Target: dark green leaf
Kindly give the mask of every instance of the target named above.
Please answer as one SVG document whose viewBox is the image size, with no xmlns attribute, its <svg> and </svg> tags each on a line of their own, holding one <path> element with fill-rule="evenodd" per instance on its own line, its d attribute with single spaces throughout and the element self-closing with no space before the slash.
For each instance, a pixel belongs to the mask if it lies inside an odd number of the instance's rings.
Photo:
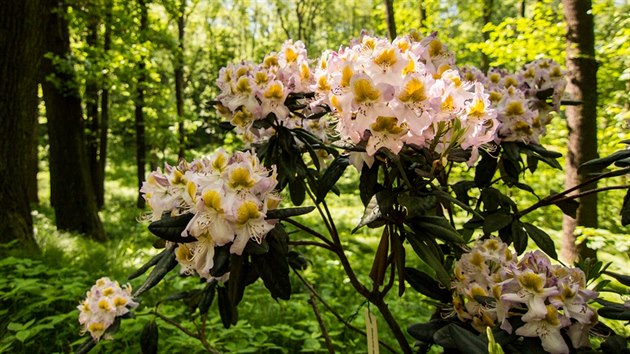
<svg viewBox="0 0 630 354">
<path fill-rule="evenodd" d="M 128 277 L 129 280 L 136 278 L 141 275 L 145 273 L 148 269 L 156 264 L 164 257 L 168 254 L 168 250 L 166 249 L 161 252 L 153 257 L 152 259 L 130 275 Z"/>
<path fill-rule="evenodd" d="M 512 161 L 517 162 L 520 160 L 520 148 L 518 144 L 513 142 L 503 142 L 501 145 L 503 151 L 504 157 Z"/>
<path fill-rule="evenodd" d="M 371 270 L 369 274 L 370 277 L 376 285 L 381 286 L 383 283 L 387 266 L 388 255 L 389 251 L 389 243 L 390 245 L 388 228 L 386 227 L 383 231 L 374 259 Z"/>
<path fill-rule="evenodd" d="M 242 299 L 246 284 L 245 280 L 248 272 L 248 260 L 246 256 L 240 256 L 233 253 L 230 258 L 230 273 L 229 280 L 226 284 L 228 288 L 228 295 L 232 306 L 236 308 Z M 235 322 L 231 323 L 235 325 Z"/>
<path fill-rule="evenodd" d="M 612 336 L 607 337 L 605 341 L 601 344 L 600 348 L 604 353 L 619 354 L 628 354 L 628 340 L 622 336 L 616 334 L 610 335 Z"/>
<path fill-rule="evenodd" d="M 508 185 L 512 185 L 518 183 L 519 177 L 519 167 L 518 162 L 510 159 L 501 158 L 500 163 L 500 173 L 502 178 Z"/>
<path fill-rule="evenodd" d="M 173 245 L 163 252 L 166 252 L 156 265 L 143 284 L 134 292 L 133 296 L 136 297 L 149 290 L 160 282 L 168 272 L 172 270 L 178 263 L 175 257 L 175 250 L 178 245 Z"/>
<path fill-rule="evenodd" d="M 630 224 L 630 189 L 629 189 L 624 197 L 624 199 L 621 211 L 621 223 L 624 227 Z"/>
<path fill-rule="evenodd" d="M 626 308 L 622 305 L 617 306 L 605 306 L 599 309 L 598 310 L 598 315 L 602 317 L 615 320 L 630 321 L 630 309 Z"/>
<path fill-rule="evenodd" d="M 543 146 L 535 144 L 519 144 L 519 148 L 532 151 L 543 157 L 546 157 L 554 159 L 562 157 L 562 154 L 558 152 L 547 150 Z"/>
<path fill-rule="evenodd" d="M 451 187 L 456 196 L 457 200 L 466 205 L 470 205 L 470 197 L 468 193 L 471 189 L 475 187 L 475 183 L 472 181 L 459 181 L 452 185 Z"/>
<path fill-rule="evenodd" d="M 627 286 L 630 287 L 630 276 L 616 273 L 609 271 L 604 271 L 603 273 L 607 275 L 612 277 L 618 281 L 622 284 Z"/>
<path fill-rule="evenodd" d="M 213 268 L 208 272 L 214 277 L 220 277 L 229 271 L 230 267 L 230 262 L 229 264 L 230 256 L 230 251 L 229 253 L 230 244 L 225 244 L 227 245 L 219 246 L 215 247 L 213 261 Z"/>
<path fill-rule="evenodd" d="M 558 258 L 553 240 L 543 231 L 537 227 L 529 223 L 523 223 L 524 228 L 531 239 L 535 242 L 538 247 L 550 257 L 555 260 L 559 259 Z"/>
<path fill-rule="evenodd" d="M 457 348 L 460 352 L 470 354 L 488 354 L 488 343 L 481 337 L 457 325 L 452 323 L 447 326 L 449 333 L 455 344 Z"/>
<path fill-rule="evenodd" d="M 324 173 L 320 180 L 315 194 L 317 202 L 321 202 L 343 174 L 349 164 L 349 157 L 346 155 L 340 155 L 331 163 Z"/>
<path fill-rule="evenodd" d="M 262 279 L 265 286 L 270 292 L 274 299 L 278 298 L 288 300 L 291 294 L 291 285 L 289 275 L 289 266 L 287 258 L 288 249 L 287 248 L 288 236 L 280 224 L 277 224 L 275 228 L 271 230 L 267 237 L 270 247 L 268 253 L 261 255 L 252 255 L 252 263 L 258 273 Z"/>
<path fill-rule="evenodd" d="M 564 199 L 554 204 L 557 206 L 563 211 L 563 213 L 575 219 L 577 216 L 577 211 L 579 207 L 580 203 L 575 200 L 571 199 Z"/>
<path fill-rule="evenodd" d="M 238 315 L 233 312 L 237 309 L 232 305 L 229 298 L 228 291 L 226 286 L 220 286 L 217 288 L 218 298 L 218 306 L 221 319 L 223 326 L 227 329 L 235 322 L 234 319 L 237 319 Z"/>
<path fill-rule="evenodd" d="M 450 288 L 450 274 L 445 268 L 442 253 L 435 241 L 424 237 L 422 237 L 415 233 L 409 233 L 405 235 L 416 253 L 429 267 L 435 271 L 436 277 L 445 288 Z"/>
<path fill-rule="evenodd" d="M 526 250 L 528 242 L 528 236 L 525 230 L 523 224 L 517 220 L 512 223 L 511 227 L 511 231 L 512 241 L 514 245 L 515 250 L 518 255 L 522 254 Z"/>
<path fill-rule="evenodd" d="M 482 157 L 475 169 L 475 174 L 474 181 L 476 186 L 480 188 L 485 187 L 489 185 L 497 169 L 498 165 L 498 158 L 484 151 L 481 152 Z"/>
<path fill-rule="evenodd" d="M 513 219 L 513 216 L 505 213 L 500 210 L 496 212 L 486 216 L 484 220 L 483 226 L 483 230 L 484 234 L 490 234 L 495 231 L 497 231 L 511 224 Z"/>
<path fill-rule="evenodd" d="M 159 335 L 158 328 L 155 321 L 152 320 L 146 324 L 142 332 L 140 341 L 142 354 L 156 354 L 158 351 L 158 339 Z"/>
<path fill-rule="evenodd" d="M 149 231 L 161 238 L 172 242 L 181 243 L 188 243 L 198 241 L 195 237 L 189 236 L 182 236 L 182 233 L 192 218 L 194 214 L 188 213 L 173 217 L 167 214 L 163 215 L 161 219 L 153 222 L 148 227 Z"/>
<path fill-rule="evenodd" d="M 439 319 L 434 319 L 426 323 L 419 323 L 413 324 L 408 327 L 407 331 L 412 337 L 425 343 L 433 343 L 433 334 L 449 323 L 448 321 Z"/>
<path fill-rule="evenodd" d="M 451 293 L 447 290 L 438 282 L 433 278 L 427 274 L 419 270 L 409 267 L 405 267 L 404 269 L 406 281 L 410 284 L 412 288 L 424 295 L 444 303 L 448 303 L 452 298 Z"/>
<path fill-rule="evenodd" d="M 464 243 L 464 241 L 457 231 L 444 217 L 434 216 L 417 216 L 417 217 L 406 223 L 411 226 L 415 233 L 426 234 L 435 238 L 454 243 Z"/>
<path fill-rule="evenodd" d="M 203 295 L 199 304 L 199 314 L 205 315 L 208 311 L 214 300 L 214 296 L 216 292 L 217 286 L 217 281 L 210 281 L 203 290 Z"/>
<path fill-rule="evenodd" d="M 426 211 L 433 209 L 437 204 L 437 197 L 431 194 L 428 194 L 424 196 L 411 196 L 406 194 L 398 195 L 398 203 L 405 208 L 407 214 L 406 218 L 408 219 L 412 218 L 426 214 Z"/>
<path fill-rule="evenodd" d="M 94 348 L 97 344 L 97 343 L 90 335 L 81 345 L 75 352 L 75 354 L 85 354 L 87 353 Z"/>
<path fill-rule="evenodd" d="M 288 185 L 289 187 L 289 191 L 292 204 L 299 206 L 304 202 L 306 194 L 304 181 L 299 179 L 294 179 L 296 180 L 289 181 Z"/>
<path fill-rule="evenodd" d="M 381 212 L 377 198 L 377 195 L 374 195 L 369 202 L 366 207 L 359 223 L 352 231 L 353 234 L 359 229 L 364 226 L 369 224 L 374 221 L 378 219 L 382 216 Z"/>
<path fill-rule="evenodd" d="M 268 252 L 269 248 L 268 242 L 264 239 L 262 240 L 260 244 L 254 240 L 250 239 L 248 241 L 244 250 L 245 253 L 250 254 L 264 254 Z"/>
<path fill-rule="evenodd" d="M 630 150 L 622 150 L 614 153 L 608 156 L 601 158 L 591 160 L 584 163 L 578 168 L 578 173 L 587 173 L 599 171 L 607 167 L 611 164 L 617 161 L 630 157 Z"/>
<path fill-rule="evenodd" d="M 268 210 L 266 214 L 266 219 L 270 220 L 275 219 L 282 219 L 280 220 L 286 219 L 290 217 L 301 215 L 309 213 L 316 208 L 313 206 L 309 206 L 305 207 L 300 207 L 288 208 Z"/>
<path fill-rule="evenodd" d="M 379 164 L 373 164 L 371 168 L 364 164 L 360 175 L 359 188 L 360 197 L 362 201 L 364 206 L 366 206 L 374 195 L 379 192 L 382 187 L 378 183 L 378 174 Z"/>
</svg>

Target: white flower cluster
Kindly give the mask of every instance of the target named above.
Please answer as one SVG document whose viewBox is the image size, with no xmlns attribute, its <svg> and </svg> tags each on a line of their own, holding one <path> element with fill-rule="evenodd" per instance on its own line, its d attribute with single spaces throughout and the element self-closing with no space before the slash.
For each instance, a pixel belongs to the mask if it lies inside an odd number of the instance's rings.
<svg viewBox="0 0 630 354">
<path fill-rule="evenodd" d="M 111 281 L 108 277 L 104 277 L 97 280 L 95 285 L 87 292 L 85 300 L 77 307 L 80 310 L 79 321 L 82 326 L 82 333 L 89 332 L 95 340 L 99 340 L 107 329 L 114 323 L 115 318 L 127 314 L 131 308 L 137 307 L 138 303 L 134 302 L 131 296 L 131 285 L 126 285 L 122 289 L 117 281 Z"/>
<path fill-rule="evenodd" d="M 559 112 L 560 102 L 566 86 L 565 73 L 555 61 L 547 59 L 540 59 L 527 64 L 517 73 L 511 74 L 504 70 L 494 68 L 490 70 L 487 76 L 477 69 L 473 68 L 462 69 L 462 76 L 469 81 L 482 82 L 489 93 L 492 106 L 497 112 L 497 117 L 500 122 L 497 141 L 519 141 L 538 144 L 540 137 L 546 133 L 546 126 L 551 122 L 551 111 Z M 550 90 L 551 105 L 537 97 L 537 93 L 546 91 Z"/>
<path fill-rule="evenodd" d="M 194 238 L 194 242 L 190 242 L 179 244 L 176 253 L 177 260 L 181 264 L 183 272 L 190 273 L 196 272 L 200 277 L 210 279 L 209 271 L 213 268 L 214 247 L 231 243 L 230 253 L 241 255 L 248 241 L 252 239 L 260 243 L 269 231 L 273 229 L 276 221 L 265 220 L 267 210 L 275 209 L 280 201 L 280 197 L 274 190 L 277 183 L 275 166 L 269 170 L 261 165 L 257 157 L 249 152 L 237 152 L 230 156 L 224 149 L 219 149 L 210 156 L 188 162 L 183 161 L 176 167 L 166 165 L 164 174 L 159 170 L 152 172 L 143 184 L 141 191 L 152 211 L 151 221 L 159 220 L 165 213 L 176 216 L 188 213 L 194 214 L 181 236 Z"/>
<path fill-rule="evenodd" d="M 220 70 L 217 84 L 221 92 L 217 99 L 221 104 L 219 111 L 225 115 L 247 143 L 254 143 L 265 139 L 274 134 L 274 128 L 254 127 L 254 121 L 266 118 L 269 114 L 273 113 L 279 122 L 287 128 L 302 128 L 312 133 L 325 141 L 327 137 L 328 123 L 326 119 L 310 119 L 306 120 L 290 113 L 285 101 L 290 93 L 309 93 L 313 82 L 313 75 L 310 68 L 305 47 L 302 42 L 289 40 L 284 43 L 279 53 L 270 53 L 264 59 L 262 64 L 255 64 L 251 62 L 243 62 L 236 64 L 230 64 Z M 307 116 L 322 108 L 311 109 L 306 104 L 301 114 Z M 308 101 L 303 98 L 302 103 Z"/>
<path fill-rule="evenodd" d="M 515 334 L 528 337 L 539 337 L 545 350 L 551 353 L 569 353 L 569 349 L 560 331 L 565 328 L 574 348 L 588 346 L 588 331 L 597 321 L 597 313 L 587 305 L 588 301 L 597 297 L 598 293 L 585 288 L 585 275 L 580 269 L 551 264 L 549 258 L 540 251 L 525 253 L 519 262 L 516 257 L 500 239 L 491 238 L 477 243 L 469 253 L 464 254 L 456 264 L 453 285 L 454 290 L 453 303 L 455 312 L 461 321 L 471 320 L 474 328 L 480 331 L 485 331 L 485 327 L 501 323 L 501 328 L 511 333 L 513 329 L 507 318 L 519 316 L 525 324 L 515 329 Z"/>
<path fill-rule="evenodd" d="M 392 41 L 364 34 L 352 47 L 342 47 L 339 51 L 325 53 L 315 71 L 316 84 L 313 88 L 321 102 L 333 108 L 333 112 L 338 121 L 336 128 L 342 140 L 357 144 L 365 144 L 367 156 L 363 157 L 369 165 L 373 156 L 382 147 L 397 155 L 405 144 L 430 148 L 440 153 L 457 146 L 472 150 L 471 164 L 476 160 L 479 147 L 494 140 L 498 123 L 495 112 L 490 106 L 489 96 L 481 83 L 464 81 L 455 65 L 454 56 L 441 42 L 435 33 L 423 39 L 415 32 Z"/>
</svg>

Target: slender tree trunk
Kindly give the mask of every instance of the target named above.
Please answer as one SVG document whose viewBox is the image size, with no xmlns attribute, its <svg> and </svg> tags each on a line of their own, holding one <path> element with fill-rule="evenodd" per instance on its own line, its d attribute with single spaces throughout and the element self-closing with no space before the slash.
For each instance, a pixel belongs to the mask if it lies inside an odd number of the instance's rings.
<svg viewBox="0 0 630 354">
<path fill-rule="evenodd" d="M 141 209 L 145 207 L 145 201 L 139 190 L 145 178 L 146 152 L 145 129 L 144 113 L 143 110 L 145 103 L 144 96 L 145 92 L 146 70 L 145 59 L 143 55 L 137 65 L 138 73 L 136 86 L 135 109 L 136 148 L 137 177 L 138 181 L 138 190 L 137 207 Z M 140 41 L 143 42 L 146 40 L 146 33 L 148 25 L 148 19 L 147 8 L 145 0 L 138 0 L 140 15 Z"/>
<path fill-rule="evenodd" d="M 418 1 L 418 5 L 419 25 L 417 29 L 422 30 L 427 28 L 426 18 L 427 20 L 426 6 L 424 2 L 424 0 L 420 0 Z"/>
<path fill-rule="evenodd" d="M 100 209 L 104 206 L 104 197 L 100 192 L 102 189 L 98 187 L 103 183 L 98 172 L 99 148 L 100 126 L 98 107 L 99 95 L 99 89 L 96 77 L 96 66 L 93 66 L 87 76 L 85 88 L 85 96 L 86 115 L 88 127 L 87 132 L 87 145 L 89 168 L 92 181 L 92 187 L 95 193 L 97 207 Z M 95 63 L 98 61 L 95 55 L 98 37 L 98 27 L 99 23 L 98 18 L 92 13 L 88 23 L 86 42 L 89 49 L 88 59 Z"/>
<path fill-rule="evenodd" d="M 394 8 L 394 0 L 383 0 L 385 1 L 386 13 L 386 18 L 389 38 L 392 40 L 396 38 L 397 36 L 395 17 Z"/>
<path fill-rule="evenodd" d="M 104 73 L 102 77 L 101 106 L 101 121 L 99 143 L 99 156 L 97 173 L 98 175 L 99 183 L 96 190 L 96 194 L 102 196 L 102 203 L 101 208 L 104 204 L 105 187 L 104 187 L 107 156 L 108 137 L 109 125 L 109 83 L 108 74 Z M 111 46 L 111 26 L 112 18 L 111 7 L 112 5 L 110 0 L 107 5 L 104 24 L 105 28 L 104 36 L 103 49 L 106 56 L 109 51 Z"/>
<path fill-rule="evenodd" d="M 31 148 L 20 149 L 31 146 L 34 122 L 33 107 L 37 107 L 37 78 L 41 60 L 42 32 L 39 27 L 45 20 L 42 4 L 38 1 L 5 0 L 0 2 L 0 69 L 0 130 L 4 136 L 0 140 L 0 243 L 17 242 L 16 247 L 34 251 L 39 250 L 33 235 L 31 211 L 28 198 L 26 173 L 28 156 Z"/>
<path fill-rule="evenodd" d="M 493 0 L 483 0 L 483 16 L 482 18 L 483 24 L 482 28 L 489 23 L 490 23 L 493 10 Z M 485 73 L 487 73 L 489 68 L 489 59 L 488 55 L 481 51 L 481 58 L 480 69 Z M 485 42 L 489 40 L 489 33 L 485 31 L 482 31 L 483 40 Z"/>
<path fill-rule="evenodd" d="M 39 203 L 38 192 L 38 185 L 37 176 L 39 169 L 38 167 L 39 159 L 39 104 L 38 85 L 36 83 L 36 97 L 33 105 L 29 109 L 29 114 L 31 115 L 32 131 L 30 135 L 30 151 L 27 160 L 27 188 L 28 200 L 30 203 L 37 204 Z"/>
<path fill-rule="evenodd" d="M 42 62 L 42 70 L 46 78 L 42 83 L 48 121 L 51 198 L 55 213 L 57 227 L 62 230 L 76 231 L 89 235 L 95 240 L 104 241 L 106 237 L 98 214 L 86 153 L 86 144 L 81 103 L 74 72 L 71 65 L 55 65 L 47 55 Z M 46 29 L 45 51 L 62 60 L 68 59 L 71 54 L 68 24 L 66 18 L 66 5 L 57 6 L 54 1 L 49 1 L 46 9 L 48 13 L 48 23 Z"/>
<path fill-rule="evenodd" d="M 185 0 L 181 0 L 177 21 L 178 31 L 178 46 L 175 58 L 175 67 L 174 71 L 175 79 L 176 105 L 178 120 L 178 133 L 179 137 L 178 156 L 180 160 L 185 158 L 185 145 L 186 141 L 184 125 L 184 99 L 183 94 L 185 81 L 184 78 L 184 47 L 185 25 L 185 14 L 186 2 Z"/>
<path fill-rule="evenodd" d="M 520 4 L 519 5 L 519 11 L 520 17 L 525 18 L 526 10 L 526 0 L 521 0 Z"/>
<path fill-rule="evenodd" d="M 569 131 L 568 146 L 568 152 L 566 160 L 566 187 L 572 187 L 586 180 L 588 176 L 579 174 L 577 170 L 581 164 L 598 156 L 597 149 L 597 126 L 596 122 L 597 94 L 597 81 L 596 74 L 598 66 L 595 58 L 594 43 L 594 26 L 590 0 L 563 0 L 564 14 L 567 25 L 567 40 L 566 63 L 569 72 L 566 92 L 574 100 L 582 101 L 582 105 L 566 107 L 566 112 Z M 563 226 L 563 237 L 561 249 L 561 255 L 564 260 L 571 263 L 579 256 L 583 257 L 591 255 L 583 245 L 576 245 L 575 234 L 575 226 L 597 227 L 597 197 L 595 193 L 587 197 L 580 198 L 580 206 L 578 210 L 576 220 L 564 215 Z M 596 188 L 595 183 L 579 190 L 583 192 Z"/>
</svg>

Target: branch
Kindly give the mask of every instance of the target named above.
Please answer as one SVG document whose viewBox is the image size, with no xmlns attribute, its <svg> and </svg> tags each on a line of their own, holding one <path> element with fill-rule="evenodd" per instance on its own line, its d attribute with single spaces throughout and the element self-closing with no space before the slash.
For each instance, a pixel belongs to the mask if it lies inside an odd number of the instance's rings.
<svg viewBox="0 0 630 354">
<path fill-rule="evenodd" d="M 208 342 L 198 334 L 192 332 L 184 327 L 179 323 L 172 319 L 161 314 L 156 311 L 151 312 L 159 318 L 175 327 L 187 335 L 200 341 L 206 350 L 210 353 L 216 354 L 220 354 L 220 352 L 210 346 Z"/>
<path fill-rule="evenodd" d="M 337 251 L 331 246 L 327 244 L 318 242 L 317 241 L 299 240 L 295 240 L 297 241 L 289 241 L 288 243 L 289 245 L 298 246 L 314 246 L 326 249 L 332 252 L 337 253 Z"/>
<path fill-rule="evenodd" d="M 329 353 L 332 354 L 334 353 L 334 348 L 326 327 L 324 322 L 319 312 L 317 305 L 316 300 L 312 292 L 311 291 L 310 296 L 309 303 L 312 307 L 317 320 L 321 331 L 326 343 L 327 348 Z"/>
</svg>

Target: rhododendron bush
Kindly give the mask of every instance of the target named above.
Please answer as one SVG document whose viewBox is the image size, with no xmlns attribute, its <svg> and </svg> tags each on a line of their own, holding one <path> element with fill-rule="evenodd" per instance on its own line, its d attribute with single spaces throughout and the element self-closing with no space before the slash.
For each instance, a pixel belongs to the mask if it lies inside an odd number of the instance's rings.
<svg viewBox="0 0 630 354">
<path fill-rule="evenodd" d="M 398 343 L 385 347 L 406 353 L 427 351 L 432 345 L 463 352 L 487 352 L 489 342 L 494 351 L 567 353 L 591 347 L 590 334 L 615 339 L 614 331 L 598 321 L 598 315 L 628 320 L 628 308 L 598 298 L 603 283 L 593 284 L 605 267 L 602 263 L 587 259 L 574 268 L 558 261 L 553 240 L 540 228 L 523 218 L 536 209 L 553 205 L 574 218 L 577 208 L 575 189 L 552 194 L 532 205 L 523 205 L 509 196 L 512 188 L 536 193 L 521 181 L 524 173 L 535 173 L 540 161 L 560 170 L 559 155 L 539 145 L 552 118 L 559 112 L 566 83 L 564 70 L 555 62 L 543 58 L 528 64 L 515 73 L 493 68 L 486 74 L 474 68 L 461 68 L 435 33 L 423 37 L 415 32 L 392 41 L 365 34 L 345 46 L 310 59 L 303 43 L 287 41 L 277 53 L 269 53 L 261 63 L 238 62 L 221 69 L 217 83 L 220 93 L 214 105 L 245 144 L 246 150 L 232 153 L 219 149 L 209 156 L 164 167 L 149 174 L 141 190 L 151 210 L 149 230 L 164 241 L 164 250 L 130 277 L 135 278 L 154 268 L 135 292 L 101 278 L 82 304 L 80 321 L 93 337 L 83 349 L 88 350 L 139 302 L 138 298 L 179 265 L 181 275 L 198 277 L 207 283 L 197 307 L 205 317 L 216 293 L 220 316 L 226 328 L 236 323 L 245 288 L 260 278 L 274 299 L 291 299 L 291 269 L 299 275 L 309 264 L 299 251 L 304 246 L 325 248 L 341 264 L 353 289 L 380 313 Z M 326 201 L 328 193 L 339 193 L 336 184 L 348 167 L 360 172 L 358 190 L 366 212 L 352 233 L 336 229 L 335 218 Z M 419 291 L 437 306 L 429 323 L 398 323 L 384 299 L 391 290 L 402 296 L 409 291 Z M 344 249 L 344 239 L 363 227 L 381 230 L 381 237 L 368 278 L 359 277 Z M 583 165 L 594 175 L 591 182 L 628 172 L 628 153 L 622 152 Z M 321 218 L 323 233 L 294 217 L 313 212 Z M 450 173 L 456 165 L 472 169 L 470 180 Z M 156 330 L 154 321 L 145 329 L 146 342 Z M 613 342 L 604 342 L 599 350 L 614 351 Z M 620 168 L 609 172 L 600 172 L 614 163 Z M 296 234 L 307 242 L 291 243 Z M 405 331 L 418 341 L 409 343 Z M 206 351 L 213 349 L 200 337 Z M 423 262 L 422 270 L 409 266 Z"/>
</svg>

